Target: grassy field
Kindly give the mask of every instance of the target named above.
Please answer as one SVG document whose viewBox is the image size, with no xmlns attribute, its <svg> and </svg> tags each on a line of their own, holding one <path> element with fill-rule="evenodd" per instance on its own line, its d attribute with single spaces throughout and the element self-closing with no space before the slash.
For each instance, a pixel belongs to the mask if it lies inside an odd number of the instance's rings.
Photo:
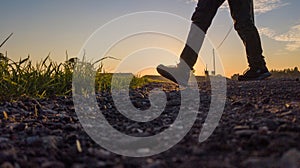
<svg viewBox="0 0 300 168">
<path fill-rule="evenodd" d="M 45 58 L 39 62 L 33 63 L 29 56 L 26 58 L 15 61 L 4 55 L 0 53 L 0 100 L 10 100 L 19 99 L 23 97 L 28 97 L 41 98 L 54 96 L 61 95 L 71 95 L 72 91 L 72 81 L 74 69 L 76 62 L 74 59 L 70 59 L 62 63 L 58 63 L 52 60 L 49 55 Z M 102 68 L 103 66 L 101 62 L 97 67 L 89 67 L 95 69 L 96 76 L 95 79 L 95 87 L 96 91 L 107 90 L 111 89 L 111 84 L 112 74 L 104 73 Z M 143 78 L 134 77 L 131 83 L 131 88 L 139 87 L 149 83 L 149 79 Z M 118 81 L 118 85 L 122 86 L 123 85 L 122 81 Z M 91 65 L 93 64 L 87 63 L 84 65 Z"/>
</svg>

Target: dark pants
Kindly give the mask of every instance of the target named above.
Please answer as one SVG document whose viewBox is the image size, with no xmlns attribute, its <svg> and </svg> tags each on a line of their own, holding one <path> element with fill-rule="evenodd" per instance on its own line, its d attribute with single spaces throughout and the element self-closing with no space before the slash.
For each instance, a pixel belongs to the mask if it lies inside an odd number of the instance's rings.
<svg viewBox="0 0 300 168">
<path fill-rule="evenodd" d="M 228 0 L 229 5 L 230 7 L 231 15 L 234 21 L 234 27 L 238 34 L 242 40 L 246 49 L 246 52 L 249 65 L 250 68 L 257 68 L 264 67 L 266 63 L 262 54 L 263 51 L 261 45 L 261 41 L 256 27 L 254 23 L 253 0 Z M 223 4 L 225 0 L 199 0 L 195 11 L 192 17 L 192 22 L 198 27 L 205 33 L 206 33 L 211 24 L 214 17 L 219 7 Z M 198 53 L 193 50 L 187 45 L 186 45 L 181 55 L 181 59 L 182 59 L 186 62 L 187 66 L 188 64 L 192 70 L 192 68 L 196 62 L 198 57 Z"/>
</svg>

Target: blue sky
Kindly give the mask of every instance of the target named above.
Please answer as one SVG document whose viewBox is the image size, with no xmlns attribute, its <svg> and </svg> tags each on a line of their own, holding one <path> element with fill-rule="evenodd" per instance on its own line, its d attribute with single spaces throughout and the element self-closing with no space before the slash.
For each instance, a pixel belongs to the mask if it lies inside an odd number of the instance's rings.
<svg viewBox="0 0 300 168">
<path fill-rule="evenodd" d="M 65 52 L 67 49 L 70 55 L 76 56 L 84 43 L 91 34 L 101 26 L 115 18 L 130 13 L 144 11 L 159 11 L 173 13 L 188 19 L 190 18 L 194 10 L 196 3 L 191 0 L 89 0 L 85 1 L 79 0 L 17 0 L 6 0 L 1 2 L 0 11 L 0 41 L 14 31 L 14 36 L 4 47 L 0 49 L 0 52 L 8 51 L 8 56 L 15 60 L 30 54 L 33 60 L 40 60 L 46 56 L 51 52 L 51 59 L 61 62 L 65 60 Z M 263 43 L 264 53 L 270 69 L 274 69 L 291 68 L 300 65 L 300 19 L 299 10 L 300 4 L 299 0 L 254 0 L 256 8 L 256 23 L 261 33 Z M 227 77 L 235 73 L 241 73 L 247 66 L 245 54 L 243 46 L 235 31 L 232 31 L 222 47 L 219 51 Z M 232 24 L 229 11 L 224 5 L 219 11 L 207 35 L 214 45 L 218 45 Z M 197 71 L 201 74 L 203 68 L 199 64 Z"/>
</svg>

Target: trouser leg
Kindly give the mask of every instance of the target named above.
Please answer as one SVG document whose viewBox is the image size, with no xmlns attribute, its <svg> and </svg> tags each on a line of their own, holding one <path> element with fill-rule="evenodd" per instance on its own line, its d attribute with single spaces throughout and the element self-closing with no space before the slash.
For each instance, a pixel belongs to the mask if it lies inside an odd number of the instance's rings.
<svg viewBox="0 0 300 168">
<path fill-rule="evenodd" d="M 226 0 L 198 0 L 198 3 L 194 13 L 192 17 L 192 23 L 188 38 L 185 46 L 180 56 L 181 59 L 192 69 L 196 62 L 198 57 L 199 52 L 204 40 L 205 35 L 218 9 L 223 3 Z"/>
<path fill-rule="evenodd" d="M 262 54 L 263 50 L 262 49 L 260 37 L 254 22 L 253 0 L 228 0 L 232 17 L 234 21 L 234 25 L 235 29 L 238 33 L 243 42 L 246 49 L 247 58 L 249 65 L 250 68 L 258 68 L 265 67 L 265 62 L 264 58 Z"/>
</svg>

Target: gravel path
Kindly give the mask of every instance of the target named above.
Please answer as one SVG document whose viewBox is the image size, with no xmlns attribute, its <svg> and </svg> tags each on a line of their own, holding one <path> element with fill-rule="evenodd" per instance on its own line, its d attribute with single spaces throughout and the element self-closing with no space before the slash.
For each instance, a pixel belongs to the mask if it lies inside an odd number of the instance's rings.
<svg viewBox="0 0 300 168">
<path fill-rule="evenodd" d="M 193 127 L 186 137 L 179 143 L 168 151 L 151 157 L 141 158 L 133 158 L 116 155 L 103 149 L 93 141 L 84 131 L 76 115 L 71 97 L 59 97 L 37 100 L 28 98 L 21 101 L 0 103 L 0 167 L 10 168 L 15 167 L 40 167 L 44 168 L 57 167 L 71 167 L 75 168 L 88 167 L 115 167 L 119 168 L 140 167 L 154 168 L 165 167 L 177 167 L 181 168 L 196 167 L 224 167 L 228 168 L 235 167 L 285 167 L 296 168 L 300 167 L 300 80 L 286 79 L 287 80 L 271 79 L 259 82 L 246 82 L 228 81 L 228 91 L 225 109 L 219 125 L 210 138 L 202 143 L 198 143 L 198 137 L 210 105 L 210 87 L 208 82 L 200 82 L 201 110 Z M 164 88 L 168 98 L 167 108 L 158 120 L 145 124 L 132 122 L 116 112 L 109 93 L 105 92 L 97 94 L 99 105 L 107 119 L 115 128 L 130 135 L 139 135 L 147 136 L 156 134 L 166 129 L 175 120 L 180 103 L 179 92 L 176 86 L 170 84 L 154 83 L 131 92 L 131 98 L 136 108 L 147 109 L 150 105 L 147 96 L 148 91 L 156 87 Z"/>
</svg>

